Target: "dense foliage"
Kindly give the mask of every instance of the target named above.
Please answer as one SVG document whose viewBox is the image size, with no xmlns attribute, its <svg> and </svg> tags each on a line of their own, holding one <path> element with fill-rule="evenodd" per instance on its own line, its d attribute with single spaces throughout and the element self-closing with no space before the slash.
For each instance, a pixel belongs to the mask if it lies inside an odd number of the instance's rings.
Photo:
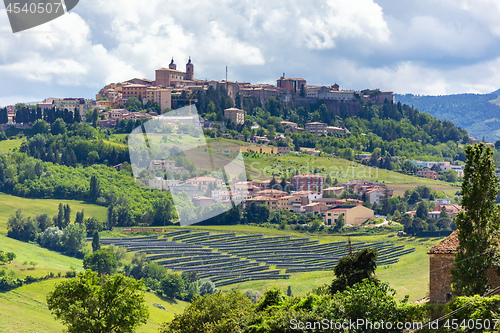
<svg viewBox="0 0 500 333">
<path fill-rule="evenodd" d="M 452 272 L 454 292 L 459 295 L 470 296 L 477 294 L 483 295 L 489 288 L 489 283 L 486 271 L 492 267 L 498 267 L 498 249 L 499 211 L 495 203 L 498 195 L 499 180 L 495 173 L 495 168 L 490 147 L 486 147 L 482 144 L 466 147 L 467 161 L 464 173 L 464 180 L 462 184 L 462 191 L 463 197 L 462 204 L 465 210 L 456 216 L 456 223 L 458 230 L 458 238 L 459 242 L 455 259 L 455 268 Z"/>
<path fill-rule="evenodd" d="M 141 290 L 143 282 L 117 274 L 100 278 L 95 272 L 88 270 L 76 277 L 58 284 L 55 289 L 47 295 L 47 301 L 48 307 L 57 319 L 62 320 L 68 331 L 81 333 L 90 332 L 132 332 L 140 325 L 146 322 L 149 315 L 145 302 L 144 292 Z"/>
</svg>

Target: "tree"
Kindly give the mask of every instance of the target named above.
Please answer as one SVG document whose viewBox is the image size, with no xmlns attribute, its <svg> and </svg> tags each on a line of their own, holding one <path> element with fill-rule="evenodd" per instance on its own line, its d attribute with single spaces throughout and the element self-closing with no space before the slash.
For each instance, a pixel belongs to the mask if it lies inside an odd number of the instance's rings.
<svg viewBox="0 0 500 333">
<path fill-rule="evenodd" d="M 340 291 L 340 292 L 344 291 L 347 287 L 363 281 L 364 279 L 368 279 L 368 281 L 377 283 L 378 281 L 374 276 L 375 271 L 377 266 L 376 262 L 377 250 L 368 248 L 357 252 L 354 254 L 346 256 L 340 259 L 334 270 L 336 278 L 332 282 L 330 289 L 332 295 Z"/>
<path fill-rule="evenodd" d="M 207 280 L 200 284 L 199 291 L 200 289 L 200 295 L 210 294 L 214 294 L 217 290 L 214 283 L 212 282 L 213 281 Z"/>
<path fill-rule="evenodd" d="M 63 219 L 64 227 L 68 226 L 70 223 L 71 210 L 69 204 L 63 206 Z"/>
<path fill-rule="evenodd" d="M 427 219 L 428 215 L 428 210 L 426 205 L 422 200 L 417 206 L 416 212 L 416 216 L 422 219 Z"/>
<path fill-rule="evenodd" d="M 58 214 L 56 218 L 55 219 L 55 224 L 58 228 L 62 230 L 65 227 L 64 222 L 64 207 L 62 203 L 60 203 L 58 207 Z"/>
<path fill-rule="evenodd" d="M 91 178 L 90 182 L 89 195 L 89 199 L 93 202 L 95 202 L 99 196 L 100 194 L 100 180 L 94 175 L 92 175 Z"/>
<path fill-rule="evenodd" d="M 99 276 L 110 275 L 116 272 L 118 266 L 118 262 L 114 253 L 114 252 L 108 249 L 101 249 L 89 254 L 85 255 L 83 262 L 84 269 L 90 269 L 93 271 L 97 272 Z"/>
<path fill-rule="evenodd" d="M 248 315 L 253 308 L 253 304 L 246 295 L 238 291 L 225 293 L 217 292 L 214 294 L 208 294 L 202 297 L 195 297 L 182 314 L 175 316 L 171 323 L 165 323 L 160 330 L 161 333 L 189 333 L 212 332 L 243 332 L 247 325 Z"/>
<path fill-rule="evenodd" d="M 99 235 L 98 231 L 94 231 L 93 235 L 92 246 L 93 252 L 100 250 L 100 242 Z"/>
<path fill-rule="evenodd" d="M 46 121 L 40 119 L 34 122 L 32 129 L 32 132 L 34 135 L 39 134 L 48 134 L 49 132 L 49 126 Z"/>
<path fill-rule="evenodd" d="M 107 277 L 100 277 L 94 272 L 88 270 L 76 277 L 59 283 L 54 290 L 47 295 L 48 308 L 56 318 L 62 320 L 69 333 L 124 332 L 134 332 L 139 325 L 145 323 L 149 315 L 145 301 L 142 282 L 119 274 Z"/>
<path fill-rule="evenodd" d="M 172 299 L 175 297 L 179 298 L 181 294 L 184 290 L 184 282 L 181 276 L 182 275 L 177 274 L 173 273 L 175 274 L 169 274 L 164 278 L 160 281 L 161 288 L 164 294 L 168 297 Z"/>
<path fill-rule="evenodd" d="M 64 229 L 63 234 L 61 238 L 61 244 L 64 251 L 70 254 L 75 254 L 79 253 L 82 248 L 83 248 L 86 235 L 85 226 L 78 224 L 71 224 Z"/>
<path fill-rule="evenodd" d="M 335 223 L 334 231 L 340 231 L 344 225 L 345 224 L 344 215 L 345 214 L 340 214 Z"/>
<path fill-rule="evenodd" d="M 484 294 L 489 288 L 486 273 L 489 268 L 494 266 L 494 262 L 497 257 L 499 220 L 498 210 L 495 204 L 498 193 L 499 180 L 495 173 L 495 165 L 491 148 L 481 143 L 473 146 L 469 145 L 466 149 L 466 157 L 467 157 L 462 186 L 462 205 L 464 210 L 455 217 L 459 242 L 455 259 L 455 267 L 452 271 L 452 277 L 454 293 L 458 295 L 471 296 L 475 294 Z"/>
<path fill-rule="evenodd" d="M 26 219 L 21 210 L 19 208 L 9 219 L 7 224 L 8 230 L 7 235 L 8 237 L 27 242 L 30 241 L 34 241 L 36 238 L 39 230 L 37 220 L 30 217 Z"/>
<path fill-rule="evenodd" d="M 51 129 L 51 133 L 54 135 L 62 134 L 66 133 L 66 124 L 63 119 L 59 118 L 52 124 Z"/>
<path fill-rule="evenodd" d="M 43 232 L 42 232 L 38 238 L 38 242 L 42 247 L 53 250 L 58 251 L 62 250 L 61 240 L 63 235 L 63 231 L 62 231 L 57 227 L 49 227 Z"/>
<path fill-rule="evenodd" d="M 125 107 L 128 111 L 135 112 L 139 112 L 142 108 L 142 104 L 137 97 L 129 97 L 125 103 Z"/>
<path fill-rule="evenodd" d="M 35 217 L 38 223 L 38 226 L 41 232 L 43 232 L 48 228 L 53 226 L 53 221 L 49 218 L 47 214 L 40 214 Z"/>
</svg>

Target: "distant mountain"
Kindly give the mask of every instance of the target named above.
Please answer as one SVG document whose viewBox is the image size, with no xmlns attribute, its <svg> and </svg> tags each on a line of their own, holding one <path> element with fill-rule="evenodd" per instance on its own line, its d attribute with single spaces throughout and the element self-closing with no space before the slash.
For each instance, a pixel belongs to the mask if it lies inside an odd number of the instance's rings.
<svg viewBox="0 0 500 333">
<path fill-rule="evenodd" d="M 500 139 L 500 89 L 489 94 L 463 94 L 436 96 L 427 96 L 407 94 L 405 95 L 396 95 L 396 101 L 405 104 L 412 105 L 420 111 L 429 113 L 436 118 L 443 120 L 451 120 L 455 125 L 467 130 L 470 136 L 474 136 L 480 140 L 484 137 L 489 142 L 495 142 Z"/>
</svg>

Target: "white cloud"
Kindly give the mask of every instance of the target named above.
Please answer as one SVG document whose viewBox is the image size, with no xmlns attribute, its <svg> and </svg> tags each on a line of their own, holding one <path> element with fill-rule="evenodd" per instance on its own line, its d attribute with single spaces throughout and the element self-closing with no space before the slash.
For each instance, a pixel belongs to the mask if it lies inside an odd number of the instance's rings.
<svg viewBox="0 0 500 333">
<path fill-rule="evenodd" d="M 0 13 L 0 91 L 11 96 L 46 94 L 59 95 L 80 87 L 82 91 L 96 93 L 104 84 L 134 77 L 154 78 L 154 70 L 167 65 L 172 55 L 181 71 L 190 55 L 195 65 L 195 78 L 223 79 L 225 65 L 230 66 L 230 80 L 273 83 L 282 72 L 295 76 L 303 76 L 310 84 L 331 84 L 336 81 L 346 88 L 359 89 L 375 87 L 402 92 L 439 94 L 449 92 L 495 90 L 500 85 L 497 79 L 500 31 L 500 3 L 495 0 L 427 0 L 417 1 L 401 0 L 396 3 L 388 0 L 278 0 L 274 1 L 254 0 L 189 1 L 173 0 L 166 3 L 160 0 L 144 2 L 125 0 L 118 3 L 102 0 L 81 2 L 71 13 L 24 33 L 10 34 L 7 16 Z"/>
</svg>

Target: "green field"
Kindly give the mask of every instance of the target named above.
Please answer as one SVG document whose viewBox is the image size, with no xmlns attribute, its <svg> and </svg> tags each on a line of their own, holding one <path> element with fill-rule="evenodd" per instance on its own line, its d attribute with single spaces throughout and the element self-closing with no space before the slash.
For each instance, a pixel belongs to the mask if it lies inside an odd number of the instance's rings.
<svg viewBox="0 0 500 333">
<path fill-rule="evenodd" d="M 63 326 L 60 321 L 56 321 L 48 309 L 46 302 L 46 295 L 63 279 L 54 279 L 21 287 L 17 289 L 4 293 L 0 293 L 0 312 L 1 316 L 0 325 L 0 332 L 10 333 L 29 332 L 59 332 L 63 331 Z M 157 332 L 160 324 L 166 321 L 171 321 L 175 314 L 183 311 L 187 303 L 180 301 L 167 301 L 151 293 L 146 293 L 146 303 L 149 309 L 150 317 L 147 323 L 139 328 L 136 332 L 143 333 L 148 333 Z M 166 311 L 153 306 L 153 302 L 163 305 L 166 309 Z"/>
<path fill-rule="evenodd" d="M 23 139 L 9 139 L 11 140 L 6 140 L 0 141 L 0 152 L 12 153 L 13 152 L 18 149 L 25 140 Z"/>
<path fill-rule="evenodd" d="M 46 213 L 51 217 L 57 214 L 59 203 L 63 203 L 63 205 L 69 204 L 71 209 L 71 220 L 74 221 L 77 212 L 84 210 L 85 218 L 94 217 L 101 221 L 106 221 L 106 217 L 107 211 L 105 207 L 93 205 L 82 201 L 70 200 L 48 199 L 28 199 L 0 193 L 0 233 L 6 234 L 7 230 L 7 222 L 10 216 L 18 209 L 22 209 L 26 216 L 31 216 Z"/>
<path fill-rule="evenodd" d="M 277 179 L 284 177 L 289 178 L 297 172 L 300 174 L 313 174 L 317 169 L 324 170 L 319 173 L 325 176 L 329 174 L 332 179 L 337 179 L 339 183 L 345 182 L 355 179 L 365 179 L 387 184 L 388 188 L 394 188 L 394 195 L 399 195 L 403 194 L 405 189 L 409 188 L 413 188 L 420 185 L 426 185 L 436 190 L 445 192 L 448 195 L 453 197 L 455 193 L 460 189 L 458 185 L 454 185 L 441 181 L 412 176 L 384 169 L 374 168 L 354 162 L 335 157 L 326 157 L 303 155 L 274 155 L 250 154 L 244 158 L 247 169 L 252 177 L 259 180 L 268 179 L 274 175 Z"/>
</svg>

